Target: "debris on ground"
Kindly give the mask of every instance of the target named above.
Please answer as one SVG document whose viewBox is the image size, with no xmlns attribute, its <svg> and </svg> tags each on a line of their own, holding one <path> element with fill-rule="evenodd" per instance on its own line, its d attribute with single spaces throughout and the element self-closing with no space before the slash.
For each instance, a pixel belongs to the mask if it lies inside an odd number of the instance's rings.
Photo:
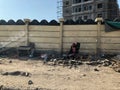
<svg viewBox="0 0 120 90">
<path fill-rule="evenodd" d="M 7 87 L 3 85 L 1 85 L 0 88 L 0 90 L 23 90 L 23 89 L 14 87 Z M 24 89 L 25 90 L 53 90 L 53 89 L 41 88 L 35 87 L 37 88 L 33 87 L 32 88 L 28 87 L 30 88 L 24 88 Z"/>
<path fill-rule="evenodd" d="M 112 61 L 113 63 L 111 67 L 113 68 L 113 70 L 120 73 L 120 60 L 117 60 L 113 59 Z"/>
<path fill-rule="evenodd" d="M 95 68 L 94 71 L 99 71 L 99 69 Z"/>
<path fill-rule="evenodd" d="M 10 60 L 9 63 L 12 63 L 12 60 Z"/>
<path fill-rule="evenodd" d="M 87 74 L 82 74 L 80 75 L 85 77 L 86 75 Z"/>
<path fill-rule="evenodd" d="M 19 71 L 16 71 L 12 72 L 6 72 L 1 74 L 4 75 L 12 75 L 16 76 L 21 75 L 19 76 L 24 76 L 28 77 L 31 76 L 31 73 L 27 72 Z"/>
<path fill-rule="evenodd" d="M 34 83 L 32 82 L 34 81 L 30 80 L 28 81 L 28 85 L 30 85 Z"/>
<path fill-rule="evenodd" d="M 112 63 L 110 60 L 106 59 L 102 61 L 102 65 L 105 66 L 110 66 Z"/>
</svg>

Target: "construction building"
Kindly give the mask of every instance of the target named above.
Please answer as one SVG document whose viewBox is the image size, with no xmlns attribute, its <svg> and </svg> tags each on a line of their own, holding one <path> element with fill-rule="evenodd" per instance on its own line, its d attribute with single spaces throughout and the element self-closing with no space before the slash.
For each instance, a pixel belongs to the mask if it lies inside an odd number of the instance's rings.
<svg viewBox="0 0 120 90">
<path fill-rule="evenodd" d="M 104 19 L 108 19 L 112 20 L 118 17 L 119 15 L 119 10 L 118 1 L 116 0 L 58 0 L 58 3 L 61 3 L 62 1 L 62 4 L 58 4 L 63 6 L 58 6 L 58 12 L 59 10 L 58 15 L 59 13 L 62 13 L 64 19 L 66 20 L 71 19 L 75 20 L 79 19 L 88 20 L 86 19 L 91 19 L 95 20 L 96 17 L 102 17 Z M 60 7 L 62 7 L 62 8 L 61 12 L 60 11 Z"/>
</svg>

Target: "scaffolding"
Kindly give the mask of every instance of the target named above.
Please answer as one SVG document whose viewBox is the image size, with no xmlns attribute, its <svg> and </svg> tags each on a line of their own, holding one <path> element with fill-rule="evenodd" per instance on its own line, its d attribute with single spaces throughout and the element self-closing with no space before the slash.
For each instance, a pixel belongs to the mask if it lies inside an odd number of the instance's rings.
<svg viewBox="0 0 120 90">
<path fill-rule="evenodd" d="M 118 4 L 118 0 L 91 0 L 91 2 L 80 0 L 82 2 L 78 2 L 80 1 L 78 0 L 77 1 L 75 4 L 73 0 L 58 0 L 57 12 L 58 18 L 63 17 L 65 18 L 63 19 L 69 19 L 73 18 L 71 19 L 76 20 L 80 17 L 80 18 L 82 17 L 83 19 L 85 15 L 86 17 L 87 15 L 88 19 L 93 19 L 93 20 L 97 17 L 102 17 L 106 19 L 110 19 L 112 20 L 117 17 L 119 17 L 119 11 Z M 85 7 L 88 10 L 84 10 Z M 91 9 L 89 8 L 91 5 Z M 80 9 L 81 7 L 81 11 Z M 84 5 L 86 6 L 83 6 Z"/>
<path fill-rule="evenodd" d="M 58 20 L 59 18 L 63 18 L 63 4 L 62 0 L 57 0 L 57 16 Z"/>
</svg>

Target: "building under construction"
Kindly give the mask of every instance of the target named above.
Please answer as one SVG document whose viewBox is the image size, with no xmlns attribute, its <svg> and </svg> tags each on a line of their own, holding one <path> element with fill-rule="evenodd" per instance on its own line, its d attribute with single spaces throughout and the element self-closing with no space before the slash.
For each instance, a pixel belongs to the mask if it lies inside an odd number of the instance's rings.
<svg viewBox="0 0 120 90">
<path fill-rule="evenodd" d="M 112 20 L 119 16 L 119 10 L 118 1 L 116 0 L 58 0 L 58 5 L 59 3 L 58 9 L 59 13 L 58 11 L 58 16 L 62 11 L 62 14 L 65 20 L 70 19 L 76 20 L 79 19 L 87 20 L 88 19 L 93 19 L 93 20 L 97 17 L 102 17 L 104 19 L 112 19 Z M 60 10 L 61 8 L 59 7 L 63 7 L 62 10 Z M 61 5 L 63 6 L 60 6 Z"/>
</svg>

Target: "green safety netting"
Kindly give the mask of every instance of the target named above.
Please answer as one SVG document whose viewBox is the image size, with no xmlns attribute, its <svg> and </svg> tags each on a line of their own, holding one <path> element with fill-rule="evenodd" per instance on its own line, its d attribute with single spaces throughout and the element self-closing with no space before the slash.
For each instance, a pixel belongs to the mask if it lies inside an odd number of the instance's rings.
<svg viewBox="0 0 120 90">
<path fill-rule="evenodd" d="M 120 30 L 120 22 L 108 21 L 106 21 L 105 24 L 105 31 L 107 32 Z"/>
</svg>

